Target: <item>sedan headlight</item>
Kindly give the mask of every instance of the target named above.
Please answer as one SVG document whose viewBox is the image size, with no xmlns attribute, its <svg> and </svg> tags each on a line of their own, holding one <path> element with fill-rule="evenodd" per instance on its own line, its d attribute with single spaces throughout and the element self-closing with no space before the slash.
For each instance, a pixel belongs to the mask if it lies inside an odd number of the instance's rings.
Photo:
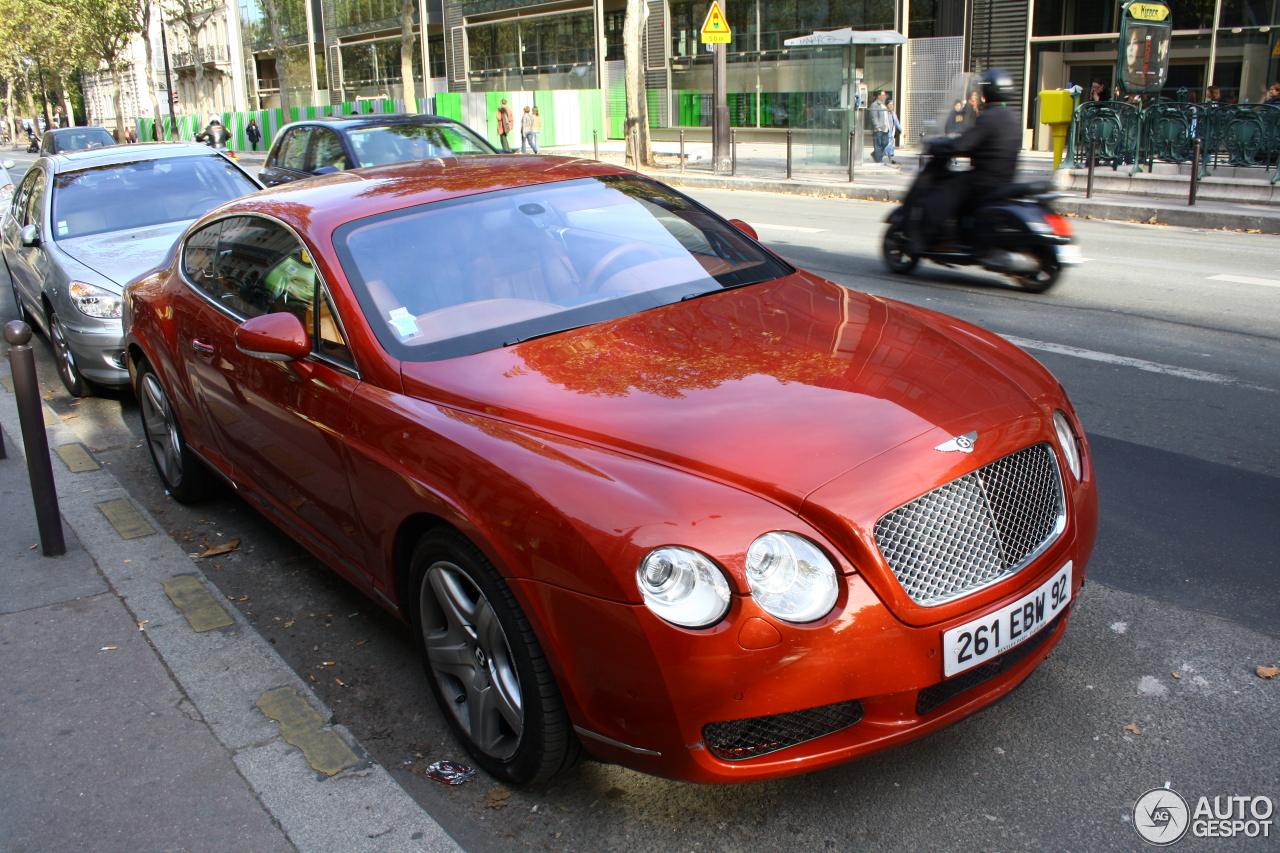
<svg viewBox="0 0 1280 853">
<path fill-rule="evenodd" d="M 1067 418 L 1063 412 L 1055 409 L 1053 420 L 1059 444 L 1067 461 L 1068 466 L 1075 479 L 1079 482 L 1081 475 L 1081 457 L 1079 444 Z"/>
<path fill-rule="evenodd" d="M 663 546 L 652 551 L 644 558 L 637 572 L 637 581 L 645 603 L 658 617 L 676 625 L 693 628 L 707 627 L 720 621 L 729 610 L 730 590 L 723 572 L 710 558 L 696 551 L 678 546 Z"/>
<path fill-rule="evenodd" d="M 746 577 L 753 596 L 764 610 L 781 620 L 796 623 L 810 622 L 825 616 L 834 605 L 837 597 L 837 572 L 830 560 L 814 543 L 797 534 L 786 532 L 770 532 L 756 539 L 746 555 Z"/>
<path fill-rule="evenodd" d="M 121 318 L 122 301 L 120 295 L 100 287 L 82 282 L 74 281 L 69 284 L 68 292 L 75 306 L 83 313 L 91 317 L 106 319 Z"/>
</svg>

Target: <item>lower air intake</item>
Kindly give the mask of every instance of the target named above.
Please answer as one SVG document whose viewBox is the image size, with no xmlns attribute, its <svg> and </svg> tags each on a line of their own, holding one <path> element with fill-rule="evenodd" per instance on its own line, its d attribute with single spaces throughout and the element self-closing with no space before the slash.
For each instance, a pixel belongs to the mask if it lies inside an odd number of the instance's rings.
<svg viewBox="0 0 1280 853">
<path fill-rule="evenodd" d="M 818 738 L 854 725 L 862 719 L 864 711 L 860 701 L 853 700 L 782 714 L 707 724 L 703 730 L 704 741 L 713 754 L 722 759 L 734 761 L 757 757 Z"/>
</svg>

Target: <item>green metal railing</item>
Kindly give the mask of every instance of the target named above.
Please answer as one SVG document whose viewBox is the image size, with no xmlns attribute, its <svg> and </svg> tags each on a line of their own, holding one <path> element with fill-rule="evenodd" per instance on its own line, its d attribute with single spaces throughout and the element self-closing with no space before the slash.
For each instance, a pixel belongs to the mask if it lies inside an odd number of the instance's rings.
<svg viewBox="0 0 1280 853">
<path fill-rule="evenodd" d="M 1202 138 L 1201 178 L 1220 166 L 1257 167 L 1273 173 L 1271 183 L 1280 181 L 1280 106 L 1264 104 L 1234 104 L 1212 105 L 1163 101 L 1142 105 L 1116 101 L 1082 102 L 1076 109 L 1069 138 L 1070 150 L 1067 161 L 1078 168 L 1087 166 L 1090 143 L 1094 143 L 1095 165 L 1109 165 L 1114 170 L 1130 164 L 1133 172 L 1152 168 L 1155 162 L 1190 164 L 1194 157 L 1193 139 Z"/>
</svg>

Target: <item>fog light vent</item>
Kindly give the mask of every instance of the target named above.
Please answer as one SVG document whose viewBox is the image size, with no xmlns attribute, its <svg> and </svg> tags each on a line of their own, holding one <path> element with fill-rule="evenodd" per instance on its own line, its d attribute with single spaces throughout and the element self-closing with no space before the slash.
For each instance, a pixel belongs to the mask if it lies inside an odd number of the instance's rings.
<svg viewBox="0 0 1280 853">
<path fill-rule="evenodd" d="M 818 738 L 854 725 L 862 719 L 864 711 L 860 701 L 852 700 L 844 702 L 776 715 L 713 723 L 704 726 L 703 733 L 704 740 L 713 754 L 725 760 L 744 760 L 773 752 Z"/>
</svg>

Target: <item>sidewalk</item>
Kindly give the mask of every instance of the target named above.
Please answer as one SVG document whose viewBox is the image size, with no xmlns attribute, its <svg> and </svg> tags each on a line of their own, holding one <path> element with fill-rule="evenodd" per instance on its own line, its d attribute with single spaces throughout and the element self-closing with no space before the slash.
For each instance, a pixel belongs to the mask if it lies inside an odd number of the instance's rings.
<svg viewBox="0 0 1280 853">
<path fill-rule="evenodd" d="M 0 484 L 5 522 L 0 528 L 0 781 L 0 848 L 9 853 L 180 851 L 187 853 L 352 853 L 461 853 L 461 849 L 373 760 L 264 640 L 146 511 L 138 506 L 50 409 L 44 409 L 68 552 L 60 558 L 41 556 L 8 365 L 0 368 L 0 422 L 9 458 L 0 460 Z"/>
<path fill-rule="evenodd" d="M 895 156 L 900 168 L 873 163 L 868 152 L 865 165 L 856 167 L 854 184 L 848 183 L 848 169 L 810 161 L 800 145 L 793 143 L 793 180 L 786 180 L 785 145 L 777 143 L 739 144 L 736 176 L 712 173 L 709 143 L 685 144 L 685 170 L 679 169 L 679 142 L 653 142 L 658 168 L 643 171 L 674 187 L 727 189 L 892 202 L 900 201 L 919 168 L 919 152 L 901 149 Z M 1213 230 L 1220 229 L 1280 234 L 1280 204 L 1200 199 L 1194 207 L 1187 205 L 1187 196 L 1146 196 L 1129 193 L 1095 192 L 1093 198 L 1085 200 L 1081 176 L 1052 170 L 1052 155 L 1046 152 L 1022 152 L 1019 157 L 1019 181 L 1056 180 L 1069 195 L 1054 202 L 1055 209 L 1078 217 L 1160 224 Z M 623 163 L 623 143 L 612 141 L 599 144 L 601 161 Z M 594 150 L 590 144 L 543 149 L 545 153 L 592 157 Z M 1221 185 L 1223 179 L 1207 178 L 1201 188 Z M 1270 186 L 1258 169 L 1256 184 Z"/>
</svg>

